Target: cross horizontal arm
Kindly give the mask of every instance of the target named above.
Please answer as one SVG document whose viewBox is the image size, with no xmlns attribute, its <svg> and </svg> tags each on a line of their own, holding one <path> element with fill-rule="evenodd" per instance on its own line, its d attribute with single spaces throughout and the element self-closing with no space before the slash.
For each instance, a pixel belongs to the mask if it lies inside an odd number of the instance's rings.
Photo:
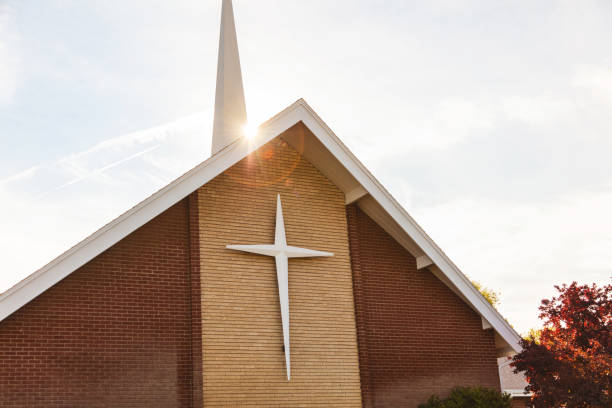
<svg viewBox="0 0 612 408">
<path fill-rule="evenodd" d="M 276 256 L 280 254 L 284 254 L 289 258 L 298 258 L 321 257 L 331 257 L 335 255 L 333 253 L 313 250 L 291 246 L 271 245 L 227 245 L 228 249 L 268 256 Z"/>
<path fill-rule="evenodd" d="M 296 258 L 319 257 L 331 257 L 335 255 L 333 253 L 313 250 L 291 246 L 287 246 L 284 251 L 288 258 Z"/>
<path fill-rule="evenodd" d="M 227 245 L 226 248 L 239 251 L 251 253 L 268 256 L 275 256 L 281 252 L 276 245 Z"/>
</svg>

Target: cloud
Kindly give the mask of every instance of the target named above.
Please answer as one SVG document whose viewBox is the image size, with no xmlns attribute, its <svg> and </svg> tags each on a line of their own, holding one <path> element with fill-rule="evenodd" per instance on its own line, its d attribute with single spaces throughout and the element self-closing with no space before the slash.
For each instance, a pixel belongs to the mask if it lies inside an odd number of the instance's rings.
<svg viewBox="0 0 612 408">
<path fill-rule="evenodd" d="M 578 191 L 569 192 L 559 200 L 541 203 L 516 203 L 485 198 L 462 198 L 417 210 L 412 213 L 421 224 L 466 274 L 487 286 L 501 292 L 501 310 L 521 333 L 540 325 L 537 308 L 541 299 L 554 295 L 553 285 L 575 281 L 582 283 L 606 283 L 612 276 L 612 243 L 609 232 L 612 228 L 612 218 L 608 216 L 612 203 L 612 189 L 603 187 L 600 191 Z"/>
<path fill-rule="evenodd" d="M 578 69 L 573 79 L 573 84 L 574 86 L 583 88 L 595 95 L 605 98 L 612 103 L 612 61 L 607 62 L 609 63 L 597 65 L 581 65 Z"/>
<path fill-rule="evenodd" d="M 610 2 L 488 2 L 481 0 L 410 2 L 336 1 L 292 2 L 277 0 L 235 1 L 250 119 L 264 120 L 300 97 L 306 98 L 329 125 L 471 276 L 502 292 L 502 310 L 519 329 L 536 324 L 537 303 L 557 283 L 576 278 L 594 280 L 609 276 L 610 228 L 605 208 L 609 204 L 612 140 L 609 136 L 612 111 L 612 68 L 606 56 L 610 32 Z M 17 89 L 23 101 L 0 113 L 0 136 L 12 135 L 2 146 L 2 174 L 15 174 L 0 181 L 0 226 L 11 234 L 0 234 L 4 270 L 0 275 L 0 288 L 20 279 L 206 157 L 211 143 L 209 114 L 185 118 L 166 126 L 149 129 L 153 124 L 169 122 L 213 104 L 220 2 L 187 0 L 182 2 L 118 1 L 51 0 L 37 3 L 8 1 L 19 6 L 19 30 L 11 6 L 0 6 L 0 100 L 14 101 Z M 60 150 L 76 152 L 49 163 L 40 158 L 61 157 Z M 94 142 L 119 133 L 124 135 L 99 143 Z M 126 134 L 127 129 L 148 129 Z"/>
<path fill-rule="evenodd" d="M 5 105 L 11 102 L 17 89 L 21 64 L 19 52 L 17 45 L 18 41 L 18 34 L 15 25 L 15 14 L 13 8 L 7 4 L 0 4 L 0 106 Z"/>
<path fill-rule="evenodd" d="M 41 166 L 34 166 L 30 168 L 0 180 L 0 188 L 4 185 L 33 177 L 36 173 L 40 167 Z"/>
<path fill-rule="evenodd" d="M 408 120 L 404 120 L 403 132 L 405 136 L 402 144 L 404 148 L 419 149 L 448 149 L 492 128 L 495 122 L 495 113 L 491 108 L 476 101 L 465 98 L 459 98 L 455 97 L 442 100 L 436 104 L 433 111 L 428 114 L 423 114 L 424 112 L 412 112 Z"/>
<path fill-rule="evenodd" d="M 507 120 L 516 121 L 530 125 L 539 126 L 543 126 L 551 124 L 568 114 L 572 113 L 576 108 L 575 102 L 564 95 L 535 95 L 531 96 L 513 96 L 502 99 L 500 104 L 500 108 Z"/>
<path fill-rule="evenodd" d="M 128 162 L 134 159 L 154 151 L 162 145 L 158 144 L 151 147 L 145 149 L 113 162 L 105 165 L 102 167 L 91 170 L 84 170 L 79 168 L 71 167 L 71 170 L 77 174 L 76 178 L 61 185 L 56 188 L 55 190 L 63 188 L 85 180 L 89 178 L 103 173 L 118 166 Z"/>
<path fill-rule="evenodd" d="M 114 138 L 109 139 L 95 145 L 88 149 L 62 158 L 51 166 L 71 179 L 62 184 L 59 188 L 71 185 L 90 177 L 101 176 L 106 171 L 151 152 L 165 144 L 167 149 L 172 146 L 177 147 L 175 138 L 179 138 L 184 144 L 187 137 L 193 138 L 188 142 L 194 142 L 199 135 L 204 142 L 206 131 L 206 127 L 210 120 L 209 114 L 203 113 L 198 113 L 171 122 L 166 124 L 148 129 L 130 133 Z M 180 156 L 172 158 L 173 166 L 167 161 L 163 164 L 151 157 L 142 159 L 151 165 L 156 166 L 158 170 L 171 171 L 177 168 L 177 164 L 184 158 Z M 103 177 L 99 177 L 98 181 L 102 182 L 107 179 Z"/>
<path fill-rule="evenodd" d="M 600 241 L 588 242 L 582 242 L 578 251 L 578 265 L 581 270 L 600 270 L 605 273 L 606 273 L 612 277 L 612 240 L 604 237 Z"/>
<path fill-rule="evenodd" d="M 163 125 L 144 130 L 133 132 L 103 141 L 85 150 L 67 155 L 52 163 L 37 165 L 0 180 L 0 188 L 4 185 L 18 189 L 27 187 L 25 181 L 31 181 L 35 176 L 39 177 L 35 181 L 40 181 L 42 177 L 50 182 L 32 183 L 30 191 L 36 196 L 60 189 L 74 184 L 92 177 L 97 178 L 97 183 L 113 182 L 105 173 L 114 168 L 141 157 L 144 162 L 160 170 L 167 171 L 173 173 L 182 167 L 184 156 L 188 152 L 180 147 L 182 154 L 169 160 L 161 162 L 151 156 L 143 157 L 163 146 L 167 148 L 177 148 L 175 137 L 188 146 L 192 143 L 203 145 L 206 140 L 207 127 L 210 122 L 210 115 L 206 113 L 198 113 Z M 36 189 L 46 186 L 46 191 L 36 193 Z M 201 136 L 201 141 L 196 140 Z M 204 153 L 199 157 L 204 157 Z M 195 166 L 195 161 L 191 161 Z"/>
<path fill-rule="evenodd" d="M 0 236 L 3 264 L 0 280 L 0 292 L 10 287 L 134 205 L 205 159 L 208 154 L 210 142 L 211 114 L 206 112 L 192 115 L 160 126 L 131 133 L 106 140 L 80 152 L 73 153 L 51 163 L 38 165 L 0 180 L 0 224 L 3 232 Z M 3 233 L 12 230 L 16 233 Z"/>
</svg>

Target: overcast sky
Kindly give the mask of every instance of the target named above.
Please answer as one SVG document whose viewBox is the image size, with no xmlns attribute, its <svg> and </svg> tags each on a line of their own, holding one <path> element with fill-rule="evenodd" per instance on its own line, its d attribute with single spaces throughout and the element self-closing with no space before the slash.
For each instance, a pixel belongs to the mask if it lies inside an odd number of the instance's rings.
<svg viewBox="0 0 612 408">
<path fill-rule="evenodd" d="M 612 10 L 611 1 L 397 0 L 234 0 L 250 122 L 259 124 L 302 96 L 468 276 L 502 293 L 500 310 L 521 333 L 538 325 L 538 302 L 554 294 L 553 285 L 572 281 L 605 283 L 612 277 Z M 209 156 L 221 0 L 0 0 L 0 293 L 135 204 Z"/>
</svg>

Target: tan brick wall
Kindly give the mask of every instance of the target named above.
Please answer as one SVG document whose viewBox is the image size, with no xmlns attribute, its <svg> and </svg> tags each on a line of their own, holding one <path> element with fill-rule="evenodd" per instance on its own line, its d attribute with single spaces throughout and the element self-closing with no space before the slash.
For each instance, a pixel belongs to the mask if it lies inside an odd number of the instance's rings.
<svg viewBox="0 0 612 408">
<path fill-rule="evenodd" d="M 258 406 L 273 407 L 339 406 L 354 407 L 361 406 L 360 384 L 353 297 L 344 196 L 335 186 L 281 139 L 277 138 L 199 190 L 201 259 L 204 406 Z M 281 194 L 288 244 L 332 252 L 336 255 L 330 258 L 296 259 L 289 260 L 289 294 L 290 300 L 292 380 L 286 379 L 282 331 L 275 266 L 273 258 L 235 252 L 225 249 L 226 244 L 265 244 L 274 242 L 276 195 Z M 303 131 L 300 124 L 291 131 Z"/>
</svg>

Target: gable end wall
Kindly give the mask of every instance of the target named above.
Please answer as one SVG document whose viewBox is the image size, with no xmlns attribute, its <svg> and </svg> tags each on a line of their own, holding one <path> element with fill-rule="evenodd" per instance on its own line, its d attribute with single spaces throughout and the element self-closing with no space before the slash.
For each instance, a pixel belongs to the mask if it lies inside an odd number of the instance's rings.
<svg viewBox="0 0 612 408">
<path fill-rule="evenodd" d="M 200 199 L 204 399 L 204 407 L 361 407 L 360 382 L 351 270 L 345 210 L 344 194 L 326 178 L 296 150 L 280 137 L 275 139 L 198 190 Z M 270 244 L 274 242 L 277 194 L 281 197 L 288 244 L 318 250 L 334 252 L 333 258 L 289 259 L 290 330 L 292 377 L 287 382 L 275 262 L 273 258 L 229 250 L 227 244 Z M 304 137 L 303 125 L 298 125 L 287 132 L 296 132 L 293 136 Z"/>
<path fill-rule="evenodd" d="M 493 331 L 482 329 L 480 317 L 428 270 L 417 271 L 415 258 L 354 204 L 346 207 L 353 273 L 363 406 L 368 407 L 416 407 L 433 394 L 446 395 L 454 386 L 482 386 L 499 390 L 500 386 Z"/>
<path fill-rule="evenodd" d="M 199 285 L 199 259 L 190 262 L 190 254 L 199 255 L 197 242 L 190 242 L 190 236 L 197 238 L 198 234 L 189 228 L 198 228 L 197 214 L 189 214 L 189 199 L 184 199 L 55 285 L 0 323 L 0 404 L 3 408 L 30 407 L 52 408 L 61 407 L 184 407 L 201 406 L 201 362 L 200 330 Z"/>
</svg>

